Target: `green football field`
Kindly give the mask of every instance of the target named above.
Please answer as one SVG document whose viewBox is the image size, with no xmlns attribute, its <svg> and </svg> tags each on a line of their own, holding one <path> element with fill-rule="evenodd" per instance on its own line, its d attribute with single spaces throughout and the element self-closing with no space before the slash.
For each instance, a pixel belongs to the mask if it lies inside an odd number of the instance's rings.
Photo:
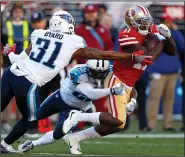
<svg viewBox="0 0 185 157">
<path fill-rule="evenodd" d="M 149 138 L 144 137 L 146 138 L 138 137 L 132 138 L 115 137 L 117 138 L 111 137 L 113 138 L 104 138 L 96 140 L 91 140 L 85 141 L 81 143 L 81 148 L 83 152 L 83 155 L 92 155 L 94 156 L 107 155 L 138 156 L 142 155 L 147 156 L 184 156 L 184 139 L 182 138 L 153 138 L 149 137 Z M 16 154 L 16 156 L 49 156 L 53 155 L 60 156 L 66 156 L 70 155 L 68 149 L 67 145 L 61 140 L 60 140 L 55 143 L 50 145 L 44 146 L 42 146 L 35 148 L 29 152 L 21 154 Z M 15 149 L 19 144 L 20 143 L 18 143 L 17 143 L 13 145 Z M 21 143 L 25 141 L 26 140 L 20 140 Z M 15 154 L 10 155 L 15 157 Z"/>
<path fill-rule="evenodd" d="M 122 132 L 118 134 L 114 134 L 108 137 L 94 140 L 90 140 L 81 142 L 81 147 L 83 155 L 96 156 L 106 155 L 137 156 L 184 156 L 184 132 L 178 131 L 175 133 L 167 133 L 162 130 L 162 124 L 163 124 L 161 120 L 158 121 L 157 126 L 155 131 L 148 133 L 143 133 L 139 132 L 138 128 L 138 124 L 137 120 L 132 120 L 129 130 Z M 8 154 L 8 156 L 49 156 L 53 155 L 60 156 L 70 156 L 67 145 L 61 140 L 60 140 L 55 143 L 47 146 L 42 146 L 35 148 L 29 152 L 21 154 Z M 16 150 L 17 146 L 27 140 L 33 140 L 38 138 L 30 139 L 26 136 L 20 140 L 13 145 Z M 181 126 L 181 121 L 174 121 L 174 127 L 178 130 Z M 1 138 L 3 138 L 7 135 L 1 135 Z M 5 156 L 2 153 L 1 156 Z"/>
</svg>

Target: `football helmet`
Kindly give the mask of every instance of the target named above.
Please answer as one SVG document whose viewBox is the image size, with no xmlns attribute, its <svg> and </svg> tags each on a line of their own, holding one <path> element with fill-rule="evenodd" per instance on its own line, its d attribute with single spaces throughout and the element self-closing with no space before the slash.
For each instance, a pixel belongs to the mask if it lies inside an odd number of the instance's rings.
<svg viewBox="0 0 185 157">
<path fill-rule="evenodd" d="M 149 28 L 152 24 L 153 26 L 153 20 L 151 15 L 148 9 L 145 7 L 141 5 L 135 5 L 131 7 L 126 11 L 125 16 L 125 22 L 128 28 L 129 27 L 133 27 L 137 29 L 140 34 L 145 36 L 146 35 L 149 33 Z"/>
<path fill-rule="evenodd" d="M 103 82 L 104 82 L 104 80 L 108 74 L 109 72 L 109 61 L 107 60 L 88 60 L 87 63 L 87 72 L 89 79 L 91 82 L 99 87 L 101 87 Z"/>
<path fill-rule="evenodd" d="M 75 23 L 73 18 L 71 14 L 70 14 L 66 11 L 58 11 L 54 13 L 51 18 L 49 22 L 49 29 L 52 31 L 61 33 L 74 34 L 74 29 Z"/>
</svg>

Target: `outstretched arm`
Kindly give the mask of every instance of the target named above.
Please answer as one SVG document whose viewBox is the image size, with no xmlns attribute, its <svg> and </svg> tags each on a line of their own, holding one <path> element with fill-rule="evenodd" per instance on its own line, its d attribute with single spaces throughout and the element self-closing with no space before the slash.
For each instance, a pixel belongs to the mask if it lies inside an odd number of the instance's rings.
<svg viewBox="0 0 185 157">
<path fill-rule="evenodd" d="M 135 51 L 131 51 L 134 53 L 123 53 L 112 51 L 102 51 L 95 48 L 89 48 L 85 47 L 87 48 L 81 48 L 76 51 L 73 55 L 73 57 L 77 57 L 75 56 L 81 57 L 87 59 L 97 59 L 114 60 L 123 60 L 125 59 L 130 60 L 134 62 L 141 63 L 149 64 L 153 63 L 151 61 L 152 57 L 150 56 L 144 56 L 144 52 L 140 51 L 134 52 Z"/>
<path fill-rule="evenodd" d="M 87 59 L 105 59 L 110 60 L 108 59 L 115 60 L 126 59 L 130 59 L 130 60 L 132 59 L 132 55 L 130 54 L 124 54 L 119 52 L 111 51 L 102 51 L 98 49 L 94 48 L 90 48 L 86 47 L 87 48 L 82 48 L 77 50 L 73 55 L 74 58 L 76 56 L 81 57 Z"/>
</svg>

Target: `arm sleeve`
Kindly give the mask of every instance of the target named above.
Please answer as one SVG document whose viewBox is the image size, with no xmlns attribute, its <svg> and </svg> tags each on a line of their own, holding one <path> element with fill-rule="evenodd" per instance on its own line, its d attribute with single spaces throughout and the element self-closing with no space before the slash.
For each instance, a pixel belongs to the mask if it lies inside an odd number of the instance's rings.
<svg viewBox="0 0 185 157">
<path fill-rule="evenodd" d="M 28 56 L 25 51 L 24 49 L 19 55 L 16 54 L 11 52 L 8 56 L 10 61 L 12 64 L 17 61 L 20 60 L 22 60 L 26 58 L 27 56 L 28 58 Z"/>
<path fill-rule="evenodd" d="M 88 98 L 92 100 L 96 100 L 103 97 L 110 95 L 111 95 L 110 88 L 100 89 L 96 89 L 92 87 L 89 83 L 84 83 L 77 85 L 76 90 L 81 93 L 88 97 Z"/>
</svg>

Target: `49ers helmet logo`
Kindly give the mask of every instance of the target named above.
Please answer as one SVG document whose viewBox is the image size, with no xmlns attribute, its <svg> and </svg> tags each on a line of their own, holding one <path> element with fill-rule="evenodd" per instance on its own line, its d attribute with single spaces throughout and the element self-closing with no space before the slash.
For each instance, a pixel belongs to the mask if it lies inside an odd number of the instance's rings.
<svg viewBox="0 0 185 157">
<path fill-rule="evenodd" d="M 135 15 L 135 11 L 133 9 L 129 9 L 126 13 L 126 16 L 130 17 Z"/>
</svg>

